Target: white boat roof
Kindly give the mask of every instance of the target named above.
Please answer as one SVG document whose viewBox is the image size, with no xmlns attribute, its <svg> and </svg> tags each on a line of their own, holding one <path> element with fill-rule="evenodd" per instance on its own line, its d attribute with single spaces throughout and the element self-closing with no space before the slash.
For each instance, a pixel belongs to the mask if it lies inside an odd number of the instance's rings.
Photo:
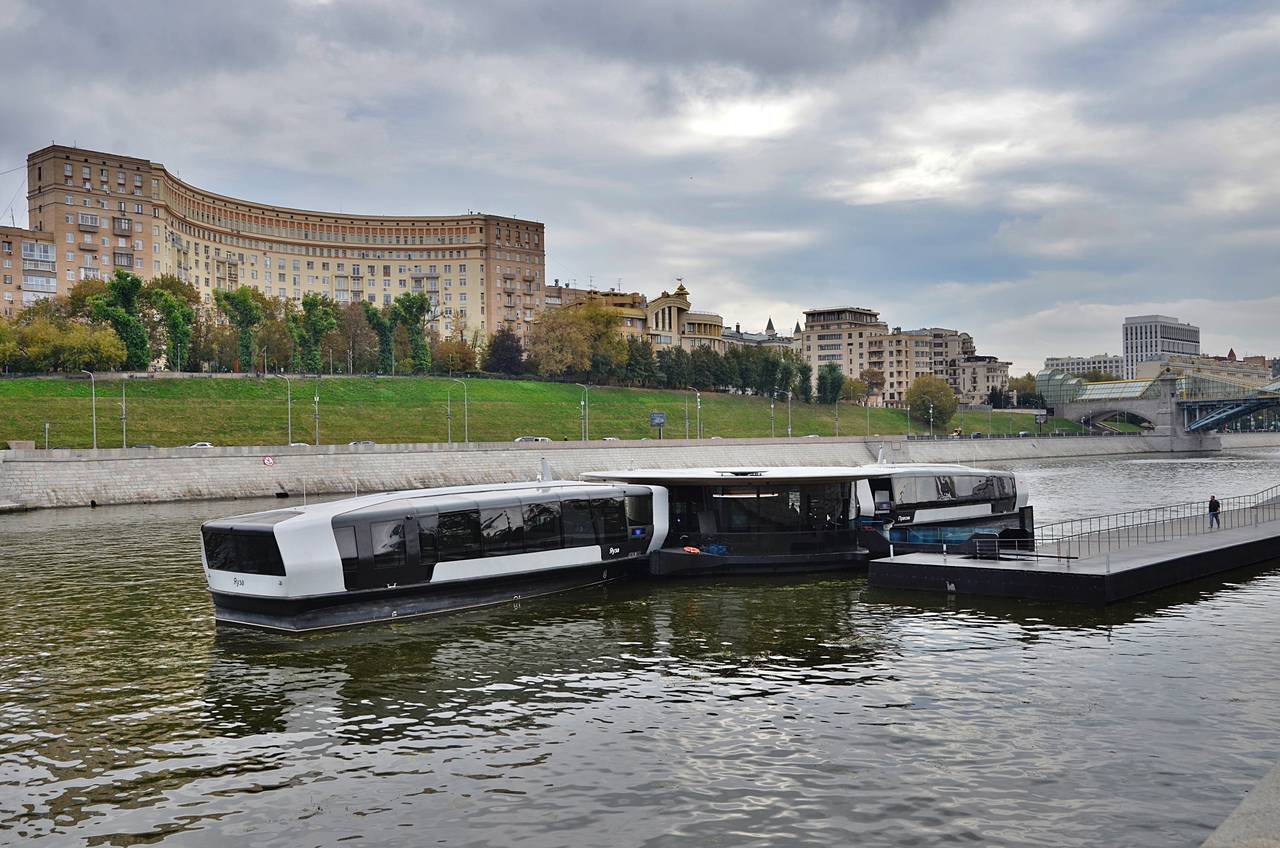
<svg viewBox="0 0 1280 848">
<path fill-rule="evenodd" d="M 287 505 L 271 510 L 217 519 L 215 524 L 234 523 L 240 524 L 261 523 L 267 516 L 278 516 L 283 513 L 291 513 L 290 518 L 327 519 L 359 509 L 408 500 L 456 499 L 464 502 L 507 501 L 513 495 L 545 493 L 553 491 L 560 496 L 581 495 L 585 497 L 601 494 L 603 490 L 614 489 L 621 481 L 559 481 L 530 481 L 500 484 L 487 484 L 391 491 L 302 505 Z"/>
<path fill-rule="evenodd" d="M 622 471 L 587 472 L 581 476 L 589 480 L 659 485 L 668 484 L 701 484 L 741 482 L 808 482 L 841 481 L 900 475 L 1010 474 L 1010 472 L 989 470 L 957 464 L 902 464 L 885 463 L 856 466 L 765 467 L 756 466 L 687 468 L 679 469 L 633 469 Z"/>
</svg>

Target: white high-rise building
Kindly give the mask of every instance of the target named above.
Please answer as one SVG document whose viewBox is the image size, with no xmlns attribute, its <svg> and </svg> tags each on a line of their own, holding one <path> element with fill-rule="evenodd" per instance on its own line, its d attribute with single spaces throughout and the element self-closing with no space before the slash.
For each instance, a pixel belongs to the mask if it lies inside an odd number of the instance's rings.
<svg viewBox="0 0 1280 848">
<path fill-rule="evenodd" d="M 1104 353 L 1090 356 L 1081 356 L 1047 357 L 1044 361 L 1044 368 L 1050 370 L 1058 370 L 1073 376 L 1080 376 L 1093 371 L 1098 371 L 1114 375 L 1118 377 L 1124 374 L 1124 364 L 1123 357 Z"/>
<path fill-rule="evenodd" d="M 1135 379 L 1138 363 L 1170 354 L 1196 356 L 1200 355 L 1200 328 L 1187 323 L 1180 323 L 1177 318 L 1160 315 L 1125 317 L 1123 329 L 1124 378 Z"/>
</svg>

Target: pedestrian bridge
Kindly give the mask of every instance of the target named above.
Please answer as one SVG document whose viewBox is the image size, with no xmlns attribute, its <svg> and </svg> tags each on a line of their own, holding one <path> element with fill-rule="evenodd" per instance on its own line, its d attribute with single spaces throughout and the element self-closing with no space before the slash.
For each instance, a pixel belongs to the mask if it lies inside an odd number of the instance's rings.
<svg viewBox="0 0 1280 848">
<path fill-rule="evenodd" d="M 1057 371 L 1042 371 L 1036 378 L 1037 388 L 1056 415 L 1090 425 L 1120 413 L 1129 413 L 1150 422 L 1156 435 L 1182 436 L 1213 433 L 1233 421 L 1265 411 L 1280 411 L 1280 380 L 1261 387 L 1191 374 L 1181 376 L 1168 372 L 1152 379 L 1088 383 Z M 1185 449 L 1195 449 L 1197 445 L 1188 445 Z"/>
</svg>

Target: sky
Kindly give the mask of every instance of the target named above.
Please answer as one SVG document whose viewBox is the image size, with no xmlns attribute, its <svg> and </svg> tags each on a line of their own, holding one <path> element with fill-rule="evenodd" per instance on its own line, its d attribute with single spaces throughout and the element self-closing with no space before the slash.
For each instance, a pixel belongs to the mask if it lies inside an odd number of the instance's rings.
<svg viewBox="0 0 1280 848">
<path fill-rule="evenodd" d="M 204 189 L 261 202 L 311 209 L 392 215 L 491 212 L 545 222 L 548 279 L 656 295 L 682 277 L 697 309 L 716 311 L 745 330 L 791 329 L 806 309 L 843 305 L 875 308 L 892 327 L 954 327 L 974 334 L 979 352 L 1013 361 L 1015 373 L 1038 370 L 1045 356 L 1119 353 L 1123 316 L 1158 312 L 1200 325 L 1206 353 L 1280 354 L 1280 6 L 1259 2 L 994 2 L 790 0 L 412 2 L 408 0 L 221 0 L 216 4 L 71 0 L 0 0 L 0 66 L 8 96 L 0 129 L 0 172 L 22 165 L 28 153 L 53 142 L 150 158 Z M 25 173 L 0 173 L 0 214 L 25 225 Z"/>
</svg>

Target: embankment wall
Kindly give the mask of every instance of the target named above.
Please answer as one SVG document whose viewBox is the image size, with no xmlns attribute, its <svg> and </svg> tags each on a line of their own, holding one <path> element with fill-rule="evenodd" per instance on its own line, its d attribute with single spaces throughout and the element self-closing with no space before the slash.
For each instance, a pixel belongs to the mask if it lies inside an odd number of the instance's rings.
<svg viewBox="0 0 1280 848">
<path fill-rule="evenodd" d="M 1039 458 L 1164 453 L 1168 447 L 1141 435 L 1098 438 L 1034 438 L 999 440 L 906 441 L 902 437 L 877 439 L 781 439 L 513 444 L 432 444 L 295 447 L 245 447 L 106 450 L 0 450 L 0 509 L 270 496 L 277 492 L 325 494 L 534 479 L 545 457 L 555 477 L 574 478 L 587 471 L 642 467 L 858 465 L 876 461 L 882 448 L 888 461 L 980 463 Z M 1280 446 L 1280 433 L 1229 437 L 1224 447 Z"/>
</svg>

